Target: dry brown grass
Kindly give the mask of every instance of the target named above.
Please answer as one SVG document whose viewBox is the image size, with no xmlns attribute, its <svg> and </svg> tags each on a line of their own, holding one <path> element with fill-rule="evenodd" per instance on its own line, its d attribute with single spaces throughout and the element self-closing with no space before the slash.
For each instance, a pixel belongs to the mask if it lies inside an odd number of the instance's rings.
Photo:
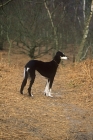
<svg viewBox="0 0 93 140">
<path fill-rule="evenodd" d="M 77 64 L 73 65 L 72 64 L 64 66 L 60 65 L 56 75 L 55 80 L 53 86 L 54 98 L 48 98 L 43 95 L 44 85 L 45 87 L 46 80 L 37 73 L 37 77 L 32 89 L 34 96 L 33 98 L 30 98 L 27 93 L 27 86 L 25 89 L 25 94 L 21 95 L 19 92 L 20 87 L 23 77 L 23 73 L 20 71 L 23 71 L 23 67 L 29 59 L 27 56 L 21 55 L 11 55 L 11 62 L 10 66 L 7 62 L 7 53 L 5 52 L 2 56 L 0 63 L 0 124 L 0 139 L 3 140 L 86 140 L 93 140 L 93 60 L 87 60 Z"/>
</svg>

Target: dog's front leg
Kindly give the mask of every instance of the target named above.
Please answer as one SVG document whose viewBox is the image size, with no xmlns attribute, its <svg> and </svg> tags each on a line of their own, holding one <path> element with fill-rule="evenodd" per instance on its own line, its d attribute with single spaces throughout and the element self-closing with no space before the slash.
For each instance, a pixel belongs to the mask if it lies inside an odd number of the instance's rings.
<svg viewBox="0 0 93 140">
<path fill-rule="evenodd" d="M 54 97 L 50 94 L 52 94 L 51 91 L 51 90 L 50 88 L 48 95 L 50 97 Z"/>
<path fill-rule="evenodd" d="M 50 79 L 48 79 L 46 85 L 44 92 L 45 95 L 50 97 L 54 97 L 51 95 L 51 88 L 49 88 L 53 86 L 51 86 L 51 82 Z"/>
<path fill-rule="evenodd" d="M 51 79 L 50 77 L 49 87 L 49 91 L 48 96 L 53 97 L 51 94 L 52 94 L 51 91 L 54 78 L 53 76 Z"/>
<path fill-rule="evenodd" d="M 46 85 L 44 92 L 44 93 L 47 97 L 49 93 L 49 80 L 48 78 Z"/>
</svg>

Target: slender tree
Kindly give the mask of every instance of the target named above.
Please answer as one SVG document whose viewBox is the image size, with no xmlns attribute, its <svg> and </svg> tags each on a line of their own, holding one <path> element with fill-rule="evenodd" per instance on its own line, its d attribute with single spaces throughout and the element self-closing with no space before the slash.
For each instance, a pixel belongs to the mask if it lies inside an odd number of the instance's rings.
<svg viewBox="0 0 93 140">
<path fill-rule="evenodd" d="M 86 23 L 83 36 L 80 46 L 77 56 L 76 61 L 80 61 L 81 60 L 83 51 L 87 37 L 88 37 L 89 29 L 90 22 L 93 15 L 93 0 L 92 0 L 91 7 L 90 15 L 89 16 Z"/>
<path fill-rule="evenodd" d="M 46 0 L 44 0 L 44 5 L 48 13 L 52 27 L 53 28 L 55 41 L 56 47 L 55 49 L 58 50 L 58 39 L 57 35 L 56 28 L 53 21 L 51 13 L 47 5 Z"/>
<path fill-rule="evenodd" d="M 85 6 L 86 0 L 83 0 L 83 13 L 84 23 L 85 21 Z"/>
</svg>

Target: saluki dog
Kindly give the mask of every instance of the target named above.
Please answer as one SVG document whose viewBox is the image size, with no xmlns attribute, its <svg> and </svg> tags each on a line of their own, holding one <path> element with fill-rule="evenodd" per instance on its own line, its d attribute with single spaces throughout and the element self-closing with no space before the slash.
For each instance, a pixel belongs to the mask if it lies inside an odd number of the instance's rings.
<svg viewBox="0 0 93 140">
<path fill-rule="evenodd" d="M 27 80 L 30 75 L 31 81 L 30 79 L 30 84 L 28 90 L 29 95 L 32 96 L 33 96 L 31 92 L 31 88 L 34 82 L 36 74 L 35 76 L 35 73 L 36 69 L 41 75 L 47 78 L 47 82 L 44 92 L 45 95 L 48 96 L 52 97 L 51 92 L 51 90 L 54 78 L 59 64 L 62 58 L 63 59 L 67 60 L 68 59 L 66 55 L 65 57 L 65 54 L 60 51 L 58 51 L 54 57 L 52 61 L 48 62 L 44 62 L 37 60 L 31 60 L 25 65 L 24 72 L 24 78 L 21 86 L 20 93 L 23 94 L 24 87 L 26 86 Z"/>
</svg>

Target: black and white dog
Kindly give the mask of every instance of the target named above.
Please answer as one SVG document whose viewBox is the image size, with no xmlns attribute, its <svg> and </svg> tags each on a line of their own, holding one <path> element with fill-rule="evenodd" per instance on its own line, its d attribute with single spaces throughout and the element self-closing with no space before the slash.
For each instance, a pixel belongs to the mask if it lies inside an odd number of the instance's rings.
<svg viewBox="0 0 93 140">
<path fill-rule="evenodd" d="M 30 84 L 28 90 L 29 95 L 32 96 L 33 96 L 31 93 L 31 88 L 34 82 L 35 78 L 35 70 L 37 70 L 40 74 L 48 79 L 47 82 L 44 92 L 45 95 L 48 96 L 52 97 L 51 92 L 51 90 L 54 78 L 59 64 L 62 58 L 63 59 L 67 60 L 67 58 L 62 52 L 58 51 L 54 57 L 52 61 L 48 62 L 44 62 L 37 60 L 31 60 L 25 65 L 24 72 L 24 78 L 21 86 L 20 93 L 23 94 L 23 90 L 27 82 L 27 81 L 29 74 L 31 79 Z"/>
</svg>

